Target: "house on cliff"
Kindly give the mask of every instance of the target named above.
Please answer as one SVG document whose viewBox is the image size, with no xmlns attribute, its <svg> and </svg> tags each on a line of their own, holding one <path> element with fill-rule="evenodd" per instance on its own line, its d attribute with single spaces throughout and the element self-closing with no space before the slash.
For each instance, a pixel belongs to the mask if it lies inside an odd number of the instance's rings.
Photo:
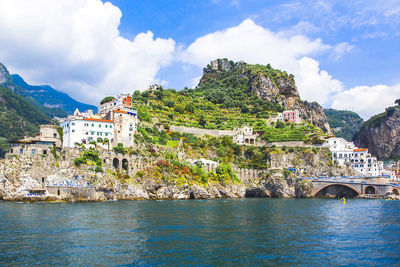
<svg viewBox="0 0 400 267">
<path fill-rule="evenodd" d="M 75 147 L 77 143 L 82 143 L 87 146 L 94 141 L 103 141 L 101 142 L 97 142 L 97 145 L 106 149 L 111 146 L 116 146 L 121 143 L 126 147 L 133 146 L 134 134 L 136 130 L 137 120 L 137 112 L 132 105 L 133 101 L 131 96 L 122 94 L 99 105 L 98 109 L 99 113 L 94 115 L 92 111 L 82 112 L 76 110 L 74 114 L 68 117 L 60 123 L 64 134 L 63 147 L 70 148 Z M 106 138 L 108 142 L 103 142 Z"/>
<path fill-rule="evenodd" d="M 349 142 L 343 138 L 331 137 L 326 140 L 325 145 L 330 149 L 334 163 L 340 165 L 344 165 L 348 164 L 358 173 L 364 175 L 377 176 L 382 175 L 384 170 L 381 163 L 377 159 L 377 158 L 368 153 L 368 149 L 364 148 L 359 148 L 355 146 L 353 142 Z"/>
<path fill-rule="evenodd" d="M 57 130 L 59 126 L 55 125 L 41 125 L 39 133 L 33 137 L 25 137 L 22 139 L 10 142 L 9 153 L 6 154 L 6 158 L 12 155 L 47 155 L 51 153 L 52 149 L 56 149 L 56 151 L 61 151 L 62 147 L 61 139 Z"/>
</svg>

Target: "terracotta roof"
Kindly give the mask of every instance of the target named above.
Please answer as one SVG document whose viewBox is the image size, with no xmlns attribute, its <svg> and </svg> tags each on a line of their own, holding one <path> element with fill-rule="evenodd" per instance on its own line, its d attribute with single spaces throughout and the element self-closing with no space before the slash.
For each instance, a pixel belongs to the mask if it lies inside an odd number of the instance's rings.
<svg viewBox="0 0 400 267">
<path fill-rule="evenodd" d="M 111 120 L 95 119 L 96 118 L 85 118 L 82 120 L 90 121 L 105 122 L 113 123 L 113 121 Z"/>
<path fill-rule="evenodd" d="M 117 110 L 113 110 L 114 112 L 123 113 L 128 113 L 125 111 Z"/>
<path fill-rule="evenodd" d="M 360 148 L 359 149 L 355 149 L 352 151 L 356 152 L 367 151 L 369 150 L 365 148 Z"/>
</svg>

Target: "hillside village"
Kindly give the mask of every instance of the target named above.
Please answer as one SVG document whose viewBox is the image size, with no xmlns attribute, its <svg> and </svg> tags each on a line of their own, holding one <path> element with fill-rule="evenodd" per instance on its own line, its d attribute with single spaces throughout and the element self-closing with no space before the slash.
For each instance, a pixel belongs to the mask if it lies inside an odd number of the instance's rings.
<svg viewBox="0 0 400 267">
<path fill-rule="evenodd" d="M 41 125 L 39 136 L 26 138 L 10 143 L 10 150 L 7 156 L 16 155 L 34 155 L 38 153 L 45 155 L 52 153 L 53 146 L 57 152 L 67 149 L 83 147 L 89 149 L 101 149 L 108 152 L 115 147 L 135 147 L 134 137 L 137 132 L 138 118 L 132 97 L 126 94 L 121 94 L 98 106 L 98 113 L 93 113 L 93 109 L 81 112 L 76 108 L 74 114 L 59 120 L 62 134 L 62 141 L 60 135 L 60 131 L 56 125 Z M 325 147 L 329 148 L 334 164 L 343 166 L 348 164 L 358 175 L 373 176 L 390 176 L 392 180 L 397 180 L 395 168 L 385 168 L 383 161 L 379 161 L 369 153 L 367 148 L 359 148 L 344 139 L 325 135 L 323 144 L 304 144 L 304 142 L 275 142 L 269 143 L 262 140 L 262 132 L 253 132 L 253 128 L 245 126 L 243 128 L 227 131 L 221 130 L 217 131 L 180 127 L 170 127 L 182 133 L 194 134 L 200 137 L 205 135 L 226 136 L 232 138 L 233 142 L 239 145 L 258 146 L 268 146 Z M 278 114 L 271 120 L 276 122 L 302 124 L 298 110 L 289 110 Z M 196 159 L 206 163 L 208 159 Z M 208 160 L 217 166 L 218 162 Z"/>
<path fill-rule="evenodd" d="M 10 171 L 8 165 L 16 166 L 3 179 L 3 190 L 7 189 L 6 184 L 14 180 L 14 186 L 19 192 L 5 191 L 2 195 L 12 199 L 36 196 L 47 196 L 68 199 L 82 196 L 86 199 L 98 200 L 112 198 L 125 199 L 160 198 L 165 199 L 261 196 L 301 197 L 312 196 L 310 179 L 354 177 L 353 179 L 375 179 L 376 183 L 383 181 L 397 182 L 399 178 L 399 164 L 388 166 L 369 153 L 367 148 L 358 148 L 351 142 L 333 135 L 322 109 L 317 103 L 309 103 L 301 101 L 292 77 L 269 66 L 249 65 L 241 62 L 235 63 L 224 60 L 215 60 L 208 65 L 197 88 L 178 91 L 155 85 L 142 92 L 105 97 L 97 108 L 97 113 L 92 110 L 81 111 L 77 108 L 71 115 L 57 119 L 59 125 L 43 124 L 36 136 L 11 141 L 4 168 L 4 174 Z M 231 88 L 240 88 L 231 95 Z M 21 175 L 27 179 L 21 181 Z M 333 196 L 338 192 L 330 192 Z"/>
</svg>

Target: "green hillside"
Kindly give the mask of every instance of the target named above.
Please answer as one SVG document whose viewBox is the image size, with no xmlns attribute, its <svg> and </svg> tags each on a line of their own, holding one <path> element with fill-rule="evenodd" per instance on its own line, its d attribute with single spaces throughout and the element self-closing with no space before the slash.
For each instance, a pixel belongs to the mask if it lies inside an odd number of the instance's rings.
<svg viewBox="0 0 400 267">
<path fill-rule="evenodd" d="M 38 132 L 40 124 L 52 123 L 52 120 L 36 107 L 23 97 L 17 94 L 8 88 L 0 87 L 0 154 L 2 157 L 8 149 L 8 141 L 15 139 L 22 138 L 26 135 L 31 135 Z"/>
<path fill-rule="evenodd" d="M 326 115 L 331 128 L 336 136 L 345 138 L 347 141 L 351 141 L 355 133 L 359 130 L 363 123 L 363 119 L 356 113 L 351 111 L 338 110 L 332 109 L 324 109 L 324 112 Z"/>
</svg>

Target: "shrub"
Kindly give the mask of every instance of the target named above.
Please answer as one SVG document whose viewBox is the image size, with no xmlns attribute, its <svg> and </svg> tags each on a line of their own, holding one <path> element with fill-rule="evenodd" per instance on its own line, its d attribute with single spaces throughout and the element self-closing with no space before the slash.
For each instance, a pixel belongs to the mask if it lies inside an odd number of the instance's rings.
<svg viewBox="0 0 400 267">
<path fill-rule="evenodd" d="M 122 143 L 118 143 L 116 147 L 113 147 L 114 152 L 116 153 L 125 154 L 125 150 Z"/>
<path fill-rule="evenodd" d="M 110 101 L 114 100 L 115 98 L 111 96 L 108 96 L 104 98 L 100 101 L 100 104 L 103 104 Z"/>
<path fill-rule="evenodd" d="M 96 166 L 95 171 L 96 172 L 103 172 L 103 170 L 101 166 Z"/>
<path fill-rule="evenodd" d="M 80 165 L 85 163 L 87 162 L 83 159 L 81 158 L 77 158 L 74 160 L 74 164 L 78 167 L 82 166 Z"/>
</svg>

